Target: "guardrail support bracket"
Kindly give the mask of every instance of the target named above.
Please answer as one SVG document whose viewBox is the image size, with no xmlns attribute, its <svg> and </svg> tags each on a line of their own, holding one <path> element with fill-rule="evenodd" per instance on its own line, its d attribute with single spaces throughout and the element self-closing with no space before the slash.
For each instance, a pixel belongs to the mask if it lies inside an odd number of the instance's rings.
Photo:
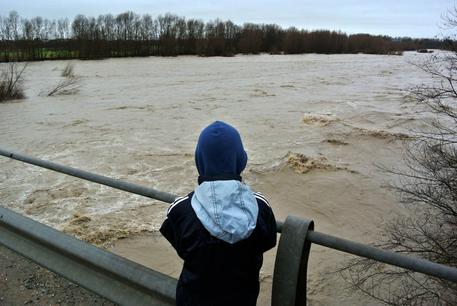
<svg viewBox="0 0 457 306">
<path fill-rule="evenodd" d="M 272 306 L 285 306 L 306 305 L 307 267 L 311 244 L 306 238 L 308 231 L 314 230 L 314 221 L 308 220 L 292 216 L 288 216 L 285 221 L 282 230 L 281 237 L 279 241 L 275 262 L 272 293 Z"/>
</svg>

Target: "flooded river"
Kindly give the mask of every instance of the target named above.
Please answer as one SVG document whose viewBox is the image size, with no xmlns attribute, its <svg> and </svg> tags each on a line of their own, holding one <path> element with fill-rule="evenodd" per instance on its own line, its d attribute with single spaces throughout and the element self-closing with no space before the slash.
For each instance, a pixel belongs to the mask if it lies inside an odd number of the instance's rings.
<svg viewBox="0 0 457 306">
<path fill-rule="evenodd" d="M 427 55 L 406 52 L 404 56 L 346 55 L 270 55 L 203 58 L 199 57 L 110 59 L 97 61 L 72 61 L 80 86 L 77 94 L 48 97 L 44 94 L 62 79 L 61 72 L 68 62 L 58 61 L 29 63 L 24 84 L 27 100 L 0 104 L 0 146 L 9 149 L 77 168 L 182 195 L 192 190 L 197 184 L 193 153 L 200 130 L 215 120 L 226 121 L 239 129 L 249 156 L 248 166 L 242 178 L 269 198 L 277 218 L 283 220 L 289 213 L 314 220 L 316 230 L 361 242 L 370 242 L 380 237 L 383 224 L 402 211 L 397 197 L 383 185 L 394 179 L 380 171 L 379 166 L 402 168 L 402 141 L 408 141 L 411 128 L 423 128 L 430 119 L 405 97 L 404 90 L 425 81 L 426 75 L 410 63 Z M 157 232 L 168 205 L 0 157 L 0 204 L 53 227 L 174 276 L 181 271 L 178 258 Z M 309 297 L 311 305 L 352 305 L 369 303 L 364 297 L 351 293 L 338 275 L 331 273 L 349 256 L 313 245 L 310 262 Z M 258 304 L 268 304 L 274 258 L 274 250 L 266 254 L 262 277 L 262 294 Z"/>
</svg>

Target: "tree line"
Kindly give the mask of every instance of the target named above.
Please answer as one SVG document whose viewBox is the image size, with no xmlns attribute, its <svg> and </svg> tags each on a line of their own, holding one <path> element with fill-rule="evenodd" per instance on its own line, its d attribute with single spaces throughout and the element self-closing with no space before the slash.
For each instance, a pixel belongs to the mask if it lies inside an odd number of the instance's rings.
<svg viewBox="0 0 457 306">
<path fill-rule="evenodd" d="M 318 30 L 310 31 L 293 27 L 285 29 L 275 24 L 262 24 L 246 23 L 240 26 L 229 20 L 225 21 L 218 19 L 206 22 L 199 19 L 189 19 L 169 13 L 154 18 L 148 14 L 140 15 L 130 11 L 116 15 L 108 14 L 91 17 L 79 14 L 71 21 L 67 18 L 51 20 L 40 17 L 29 18 L 21 18 L 17 12 L 11 11 L 8 16 L 0 16 L 0 61 L 23 61 L 76 58 L 87 59 L 134 56 L 166 56 L 189 55 L 212 56 L 231 56 L 235 54 L 257 54 L 261 53 L 280 54 L 320 53 L 327 54 L 350 53 L 385 54 L 397 54 L 403 51 L 428 48 L 445 48 L 447 42 L 436 39 L 428 39 L 396 38 L 366 34 L 355 34 L 351 35 L 338 31 Z"/>
</svg>

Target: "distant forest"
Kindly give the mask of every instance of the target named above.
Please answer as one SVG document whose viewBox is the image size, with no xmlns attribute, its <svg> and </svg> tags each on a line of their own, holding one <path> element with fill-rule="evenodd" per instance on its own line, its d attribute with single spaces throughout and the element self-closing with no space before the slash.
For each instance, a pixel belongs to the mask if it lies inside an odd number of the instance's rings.
<svg viewBox="0 0 457 306">
<path fill-rule="evenodd" d="M 394 38 L 387 36 L 377 36 L 366 34 L 348 34 L 341 32 L 322 30 L 309 31 L 292 27 L 285 29 L 275 24 L 262 24 L 246 23 L 241 26 L 229 21 L 216 20 L 205 22 L 198 19 L 188 19 L 170 13 L 153 18 L 150 14 L 140 15 L 130 11 L 116 15 L 109 14 L 92 17 L 77 15 L 71 22 L 67 19 L 52 20 L 36 17 L 29 19 L 20 17 L 17 12 L 11 11 L 8 16 L 0 16 L 0 62 L 59 59 L 96 59 L 114 57 L 141 56 L 168 56 L 189 55 L 212 56 L 232 56 L 236 54 L 257 54 L 261 53 L 284 54 L 318 53 L 327 54 L 356 53 L 379 54 L 399 54 L 403 51 L 429 48 L 438 49 L 446 49 L 447 41 L 437 39 L 414 39 L 406 37 Z"/>
</svg>

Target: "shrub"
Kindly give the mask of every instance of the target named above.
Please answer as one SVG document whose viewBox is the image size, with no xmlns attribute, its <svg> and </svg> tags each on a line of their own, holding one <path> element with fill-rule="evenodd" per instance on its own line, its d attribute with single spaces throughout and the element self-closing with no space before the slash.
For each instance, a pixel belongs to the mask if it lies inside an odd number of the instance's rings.
<svg viewBox="0 0 457 306">
<path fill-rule="evenodd" d="M 24 64 L 21 68 L 17 63 L 12 62 L 5 65 L 6 68 L 0 73 L 0 101 L 4 101 L 17 99 L 21 99 L 25 98 L 23 86 L 23 75 L 26 68 L 28 64 Z"/>
<path fill-rule="evenodd" d="M 74 73 L 74 67 L 72 63 L 68 63 L 62 71 L 61 76 L 65 78 L 60 81 L 54 86 L 46 92 L 44 94 L 48 96 L 65 95 L 75 94 L 79 89 L 80 86 L 79 79 Z"/>
<path fill-rule="evenodd" d="M 73 77 L 75 76 L 74 71 L 74 65 L 72 63 L 68 63 L 62 71 L 61 76 L 64 77 L 68 78 Z"/>
</svg>

